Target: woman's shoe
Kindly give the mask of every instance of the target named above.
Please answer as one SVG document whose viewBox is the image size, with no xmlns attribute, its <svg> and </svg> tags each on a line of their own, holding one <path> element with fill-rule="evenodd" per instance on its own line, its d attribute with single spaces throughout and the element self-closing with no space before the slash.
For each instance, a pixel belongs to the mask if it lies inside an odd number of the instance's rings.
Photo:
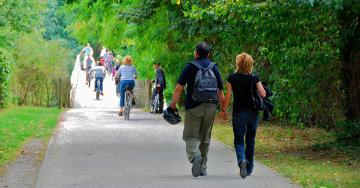
<svg viewBox="0 0 360 188">
<path fill-rule="evenodd" d="M 248 176 L 247 171 L 247 167 L 246 169 L 247 164 L 246 160 L 242 160 L 239 165 L 240 169 L 240 175 L 242 178 L 246 178 L 247 174 Z"/>
</svg>

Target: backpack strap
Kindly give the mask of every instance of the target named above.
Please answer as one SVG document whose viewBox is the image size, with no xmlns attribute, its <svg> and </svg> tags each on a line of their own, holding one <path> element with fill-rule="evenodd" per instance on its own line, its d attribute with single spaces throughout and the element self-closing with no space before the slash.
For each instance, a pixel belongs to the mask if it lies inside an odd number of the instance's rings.
<svg viewBox="0 0 360 188">
<path fill-rule="evenodd" d="M 199 69 L 204 69 L 204 67 L 200 65 L 197 61 L 193 61 L 189 64 L 192 64 L 198 68 Z"/>
<path fill-rule="evenodd" d="M 210 62 L 209 66 L 205 69 L 209 70 L 214 68 L 213 67 L 215 66 L 215 63 L 214 62 Z"/>
<path fill-rule="evenodd" d="M 206 67 L 206 68 L 199 64 L 200 63 L 196 61 L 192 61 L 191 64 L 192 64 L 198 68 L 199 69 L 203 69 L 208 70 L 212 69 L 215 65 L 215 63 L 211 62 L 210 63 L 208 67 Z"/>
</svg>

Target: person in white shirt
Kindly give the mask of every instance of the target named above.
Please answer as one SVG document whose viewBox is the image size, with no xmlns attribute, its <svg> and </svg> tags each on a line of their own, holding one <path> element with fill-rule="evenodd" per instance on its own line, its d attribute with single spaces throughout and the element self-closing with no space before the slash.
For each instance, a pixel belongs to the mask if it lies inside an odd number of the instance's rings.
<svg viewBox="0 0 360 188">
<path fill-rule="evenodd" d="M 103 95 L 103 81 L 106 75 L 106 71 L 104 67 L 102 62 L 100 61 L 98 61 L 97 66 L 95 66 L 92 70 L 90 70 L 95 72 L 95 87 L 94 91 L 98 90 L 97 89 L 97 84 L 98 80 L 100 81 L 100 85 L 99 87 L 101 95 Z"/>
</svg>

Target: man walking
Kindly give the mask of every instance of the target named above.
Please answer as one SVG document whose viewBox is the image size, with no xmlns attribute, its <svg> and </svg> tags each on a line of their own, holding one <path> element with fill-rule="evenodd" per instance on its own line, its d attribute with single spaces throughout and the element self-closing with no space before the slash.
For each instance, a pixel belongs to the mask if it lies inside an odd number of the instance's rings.
<svg viewBox="0 0 360 188">
<path fill-rule="evenodd" d="M 156 95 L 159 94 L 159 109 L 155 109 L 155 113 L 160 113 L 160 115 L 163 111 L 164 105 L 164 95 L 163 93 L 166 88 L 166 81 L 164 72 L 159 62 L 155 62 L 154 64 L 155 72 L 155 78 L 154 83 L 155 81 L 155 87 L 153 90 L 152 101 L 154 101 Z"/>
<path fill-rule="evenodd" d="M 222 79 L 216 65 L 210 61 L 208 56 L 210 51 L 208 44 L 203 42 L 197 44 L 194 52 L 195 60 L 192 62 L 187 64 L 183 70 L 178 80 L 174 93 L 173 99 L 169 107 L 174 111 L 186 84 L 187 88 L 185 103 L 185 118 L 183 134 L 183 139 L 186 144 L 186 151 L 188 159 L 192 164 L 192 174 L 194 177 L 207 175 L 207 154 L 208 154 L 211 137 L 211 132 L 214 121 L 218 103 L 220 103 L 222 109 L 224 98 Z"/>
</svg>

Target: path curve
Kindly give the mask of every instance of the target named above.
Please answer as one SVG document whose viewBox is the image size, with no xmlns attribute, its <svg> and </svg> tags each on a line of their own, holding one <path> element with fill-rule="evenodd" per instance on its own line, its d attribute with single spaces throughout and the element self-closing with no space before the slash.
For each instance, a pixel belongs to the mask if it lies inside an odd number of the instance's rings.
<svg viewBox="0 0 360 188">
<path fill-rule="evenodd" d="M 191 177 L 191 167 L 187 160 L 185 152 L 185 145 L 181 138 L 183 126 L 179 125 L 173 126 L 168 124 L 159 116 L 137 110 L 132 111 L 129 122 L 116 115 L 118 101 L 113 84 L 110 77 L 105 78 L 104 90 L 105 96 L 99 101 L 95 101 L 95 93 L 85 86 L 84 73 L 80 71 L 74 103 L 74 108 L 65 113 L 64 120 L 50 142 L 48 150 L 42 165 L 36 186 L 38 188 L 97 188 L 101 187 L 118 188 L 152 187 L 156 188 L 167 187 L 179 187 L 183 188 L 194 187 L 198 188 L 203 187 L 209 188 L 216 187 L 245 187 L 249 188 L 264 187 L 295 187 L 284 178 L 276 174 L 268 168 L 256 162 L 253 175 L 245 179 L 241 179 L 234 161 L 236 157 L 232 149 L 217 141 L 213 141 L 210 147 L 208 166 L 208 176 L 196 178 Z"/>
</svg>

